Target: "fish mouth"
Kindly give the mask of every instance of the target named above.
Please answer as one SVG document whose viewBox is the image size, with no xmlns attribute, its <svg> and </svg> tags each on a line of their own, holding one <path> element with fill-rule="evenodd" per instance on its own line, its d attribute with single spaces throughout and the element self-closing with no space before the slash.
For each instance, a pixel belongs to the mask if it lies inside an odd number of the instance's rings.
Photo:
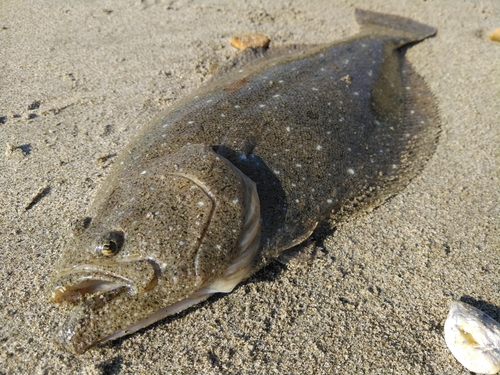
<svg viewBox="0 0 500 375">
<path fill-rule="evenodd" d="M 159 266 L 154 262 L 150 260 L 137 260 L 126 260 L 112 263 L 94 264 L 86 264 L 74 266 L 63 270 L 57 274 L 49 289 L 50 299 L 54 302 L 78 302 L 84 294 L 107 294 L 121 288 L 133 295 L 149 291 L 155 287 L 158 282 Z"/>
</svg>

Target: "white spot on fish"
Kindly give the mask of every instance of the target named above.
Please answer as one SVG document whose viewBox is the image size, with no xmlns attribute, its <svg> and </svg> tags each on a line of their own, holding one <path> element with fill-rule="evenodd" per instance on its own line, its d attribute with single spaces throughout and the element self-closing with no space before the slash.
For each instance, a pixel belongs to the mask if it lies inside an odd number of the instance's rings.
<svg viewBox="0 0 500 375">
<path fill-rule="evenodd" d="M 142 175 L 143 175 L 147 173 L 147 171 L 145 170 L 139 173 Z"/>
<path fill-rule="evenodd" d="M 311 89 L 314 91 L 319 91 L 319 89 L 318 88 L 312 87 Z"/>
<path fill-rule="evenodd" d="M 333 203 L 332 199 L 328 199 L 326 200 L 328 204 L 332 204 Z"/>
<path fill-rule="evenodd" d="M 202 201 L 200 201 L 196 204 L 201 207 L 202 205 L 203 207 L 205 203 Z"/>
<path fill-rule="evenodd" d="M 286 131 L 289 132 L 291 131 L 291 128 L 290 127 L 286 127 Z"/>
<path fill-rule="evenodd" d="M 236 199 L 232 200 L 233 205 L 234 204 L 236 204 L 240 201 L 237 199 Z"/>
<path fill-rule="evenodd" d="M 303 166 L 300 164 L 296 164 L 296 167 L 300 168 Z"/>
<path fill-rule="evenodd" d="M 320 151 L 322 148 L 322 146 L 321 145 L 317 145 L 316 148 L 316 150 Z"/>
<path fill-rule="evenodd" d="M 226 117 L 226 115 L 222 113 L 221 112 L 220 117 L 222 117 L 222 118 Z"/>
<path fill-rule="evenodd" d="M 348 174 L 353 175 L 355 174 L 355 170 L 351 168 L 348 168 L 347 171 Z"/>
<path fill-rule="evenodd" d="M 263 108 L 267 106 L 265 104 L 261 104 L 260 103 L 259 108 Z"/>
</svg>

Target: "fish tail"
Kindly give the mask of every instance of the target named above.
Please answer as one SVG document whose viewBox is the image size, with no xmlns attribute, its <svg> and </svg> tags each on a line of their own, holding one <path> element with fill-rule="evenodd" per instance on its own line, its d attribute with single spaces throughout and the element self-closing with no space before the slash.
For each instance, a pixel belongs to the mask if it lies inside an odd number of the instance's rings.
<svg viewBox="0 0 500 375">
<path fill-rule="evenodd" d="M 361 27 L 361 31 L 365 33 L 380 33 L 395 37 L 395 42 L 397 48 L 409 43 L 420 41 L 436 34 L 437 30 L 438 29 L 404 17 L 369 11 L 360 9 L 355 9 L 355 17 L 357 22 Z"/>
</svg>

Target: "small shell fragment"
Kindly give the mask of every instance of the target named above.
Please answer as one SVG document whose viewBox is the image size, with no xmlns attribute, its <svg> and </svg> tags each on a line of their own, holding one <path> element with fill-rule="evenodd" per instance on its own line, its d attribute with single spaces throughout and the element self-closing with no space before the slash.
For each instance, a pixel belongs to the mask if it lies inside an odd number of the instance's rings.
<svg viewBox="0 0 500 375">
<path fill-rule="evenodd" d="M 270 40 L 268 37 L 262 34 L 253 33 L 251 34 L 247 34 L 234 37 L 230 39 L 231 45 L 236 48 L 242 50 L 249 48 L 266 48 L 269 46 Z"/>
<path fill-rule="evenodd" d="M 498 28 L 494 30 L 491 35 L 490 38 L 492 41 L 500 42 L 500 28 Z"/>
<path fill-rule="evenodd" d="M 470 371 L 482 374 L 497 374 L 500 370 L 500 324 L 488 315 L 474 307 L 462 302 L 456 301 L 452 303 L 444 328 L 444 334 L 446 343 L 451 352 L 460 363 Z"/>
</svg>

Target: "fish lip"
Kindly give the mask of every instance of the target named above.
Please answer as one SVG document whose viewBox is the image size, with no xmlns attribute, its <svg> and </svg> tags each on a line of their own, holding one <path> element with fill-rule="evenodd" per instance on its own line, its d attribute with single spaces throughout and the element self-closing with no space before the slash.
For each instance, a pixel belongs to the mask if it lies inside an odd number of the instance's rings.
<svg viewBox="0 0 500 375">
<path fill-rule="evenodd" d="M 48 290 L 50 299 L 54 302 L 73 301 L 79 300 L 82 295 L 87 294 L 101 294 L 108 293 L 118 288 L 127 287 L 129 294 L 136 294 L 142 291 L 147 291 L 152 289 L 157 285 L 160 269 L 158 265 L 154 262 L 149 260 L 135 260 L 126 260 L 108 264 L 85 264 L 77 265 L 61 270 L 53 280 Z M 150 277 L 141 278 L 144 272 L 136 275 L 126 271 L 134 266 L 134 262 L 141 262 L 142 271 L 150 271 L 145 275 Z"/>
</svg>

